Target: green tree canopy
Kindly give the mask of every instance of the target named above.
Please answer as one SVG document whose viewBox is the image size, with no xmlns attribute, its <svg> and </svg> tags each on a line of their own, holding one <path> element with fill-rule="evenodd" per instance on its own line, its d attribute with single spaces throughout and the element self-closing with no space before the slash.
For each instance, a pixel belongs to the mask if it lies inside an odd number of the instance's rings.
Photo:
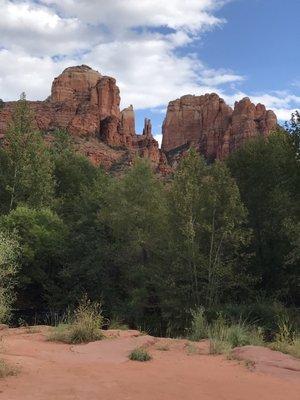
<svg viewBox="0 0 300 400">
<path fill-rule="evenodd" d="M 17 103 L 13 114 L 11 123 L 5 137 L 5 144 L 0 150 L 0 171 L 1 207 L 4 212 L 12 210 L 19 204 L 26 204 L 32 207 L 39 207 L 49 205 L 52 199 L 54 187 L 53 170 L 53 166 L 48 148 L 41 134 L 35 128 L 33 115 L 27 102 L 24 93 Z"/>
</svg>

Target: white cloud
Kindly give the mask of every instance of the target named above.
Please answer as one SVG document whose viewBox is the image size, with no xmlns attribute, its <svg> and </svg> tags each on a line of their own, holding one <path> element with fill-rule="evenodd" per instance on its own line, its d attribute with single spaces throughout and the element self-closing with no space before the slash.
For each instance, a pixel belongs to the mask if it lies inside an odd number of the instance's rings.
<svg viewBox="0 0 300 400">
<path fill-rule="evenodd" d="M 223 0 L 174 0 L 170 1 L 154 0 L 115 0 L 111 1 L 103 0 L 42 0 L 41 3 L 51 6 L 69 16 L 77 17 L 88 23 L 101 24 L 108 25 L 113 31 L 123 31 L 129 28 L 136 27 L 158 27 L 165 26 L 173 29 L 194 32 L 212 27 L 223 21 L 215 17 L 212 13 L 216 8 L 221 6 L 226 2 Z"/>
<path fill-rule="evenodd" d="M 21 0 L 0 0 L 0 9 L 5 18 L 0 18 L 0 96 L 5 100 L 14 99 L 24 90 L 30 99 L 45 99 L 50 93 L 51 81 L 67 66 L 85 63 L 105 74 L 116 77 L 121 90 L 122 106 L 133 104 L 137 109 L 152 108 L 159 110 L 164 109 L 168 101 L 189 93 L 197 95 L 215 91 L 231 103 L 247 95 L 234 87 L 246 78 L 230 70 L 208 68 L 200 59 L 199 56 L 188 52 L 189 46 L 206 31 L 221 26 L 225 21 L 217 17 L 215 11 L 230 0 L 173 0 L 168 2 L 160 0 Z M 254 101 L 263 103 L 277 111 L 279 117 L 285 117 L 300 104 L 300 98 L 287 93 L 270 93 L 250 97 Z M 228 95 L 229 88 L 233 95 Z"/>
<path fill-rule="evenodd" d="M 50 93 L 51 84 L 53 77 L 58 75 L 61 71 L 63 69 L 69 65 L 68 61 L 55 63 L 50 57 L 45 57 L 41 58 L 29 55 L 25 53 L 17 52 L 4 49 L 0 51 L 0 97 L 5 101 L 17 99 L 21 92 L 25 91 L 28 99 L 34 100 L 35 99 L 45 99 Z"/>
</svg>

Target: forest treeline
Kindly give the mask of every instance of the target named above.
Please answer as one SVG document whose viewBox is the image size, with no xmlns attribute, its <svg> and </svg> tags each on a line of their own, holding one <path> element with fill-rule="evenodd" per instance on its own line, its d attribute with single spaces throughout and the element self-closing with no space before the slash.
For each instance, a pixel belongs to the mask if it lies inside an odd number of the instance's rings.
<svg viewBox="0 0 300 400">
<path fill-rule="evenodd" d="M 201 306 L 208 310 L 217 310 L 229 304 L 241 307 L 255 304 L 274 303 L 296 308 L 300 303 L 300 156 L 299 149 L 300 127 L 299 114 L 295 114 L 284 130 L 280 129 L 266 138 L 252 139 L 224 162 L 217 161 L 209 165 L 193 148 L 183 159 L 172 177 L 162 178 L 155 174 L 147 161 L 139 159 L 120 176 L 113 176 L 94 166 L 83 156 L 76 152 L 68 135 L 60 131 L 54 132 L 51 146 L 33 126 L 33 116 L 24 96 L 17 104 L 13 119 L 0 150 L 0 322 L 23 309 L 38 313 L 42 310 L 62 311 L 75 306 L 84 294 L 93 301 L 101 302 L 104 315 L 127 323 L 133 327 L 144 327 L 155 332 L 178 332 L 187 326 L 192 310 Z"/>
</svg>

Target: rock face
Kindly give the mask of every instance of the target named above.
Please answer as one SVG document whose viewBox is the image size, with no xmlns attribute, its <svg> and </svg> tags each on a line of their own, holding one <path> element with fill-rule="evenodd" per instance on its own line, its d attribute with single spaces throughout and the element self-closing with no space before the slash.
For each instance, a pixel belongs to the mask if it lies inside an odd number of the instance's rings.
<svg viewBox="0 0 300 400">
<path fill-rule="evenodd" d="M 34 113 L 37 128 L 46 133 L 50 133 L 57 129 L 64 129 L 72 135 L 79 146 L 79 150 L 86 154 L 95 164 L 102 164 L 106 167 L 119 160 L 117 155 L 112 155 L 110 149 L 105 150 L 103 144 L 112 147 L 122 147 L 127 149 L 131 154 L 127 157 L 132 159 L 136 154 L 149 158 L 152 162 L 157 164 L 160 159 L 160 151 L 157 143 L 151 133 L 151 124 L 149 120 L 147 134 L 136 135 L 135 128 L 135 117 L 132 105 L 120 112 L 120 96 L 119 89 L 114 78 L 104 76 L 85 65 L 66 68 L 61 75 L 54 79 L 50 96 L 46 101 L 28 102 Z M 3 104 L 0 110 L 0 136 L 5 134 L 8 126 L 15 103 L 9 102 Z"/>
<path fill-rule="evenodd" d="M 80 151 L 89 157 L 94 164 L 101 164 L 107 169 L 131 163 L 134 157 L 138 156 L 148 158 L 159 171 L 166 174 L 171 171 L 169 162 L 172 166 L 192 144 L 208 159 L 222 159 L 244 143 L 246 139 L 259 135 L 266 136 L 277 127 L 277 119 L 274 113 L 260 104 L 256 106 L 247 98 L 236 103 L 233 110 L 216 94 L 207 94 L 203 96 L 187 95 L 169 103 L 163 127 L 162 151 L 159 149 L 158 142 L 153 138 L 151 121 L 146 118 L 142 135 L 137 135 L 135 129 L 135 116 L 133 106 L 120 110 L 120 93 L 115 79 L 101 74 L 85 65 L 67 68 L 53 81 L 51 95 L 44 101 L 28 102 L 34 114 L 37 128 L 49 135 L 56 129 L 66 130 L 72 136 Z M 0 139 L 4 137 L 16 102 L 1 102 L 0 107 Z"/>
<path fill-rule="evenodd" d="M 235 103 L 234 111 L 216 94 L 207 94 L 202 96 L 197 96 L 187 95 L 169 103 L 166 117 L 163 124 L 163 133 L 162 150 L 167 154 L 176 153 L 176 148 L 180 152 L 184 149 L 194 145 L 206 158 L 211 159 L 217 158 L 222 159 L 244 143 L 249 138 L 259 135 L 266 136 L 277 127 L 277 119 L 275 114 L 271 111 L 267 111 L 264 105 L 259 104 L 256 106 L 247 98 Z"/>
</svg>

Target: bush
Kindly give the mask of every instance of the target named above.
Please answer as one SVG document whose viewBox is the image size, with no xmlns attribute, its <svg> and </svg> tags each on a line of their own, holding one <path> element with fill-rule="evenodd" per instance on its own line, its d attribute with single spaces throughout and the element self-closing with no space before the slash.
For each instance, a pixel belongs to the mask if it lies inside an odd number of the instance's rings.
<svg viewBox="0 0 300 400">
<path fill-rule="evenodd" d="M 206 310 L 205 315 L 208 321 L 212 321 L 216 319 L 220 313 L 221 313 L 228 324 L 239 324 L 240 320 L 246 321 L 250 325 L 259 325 L 263 330 L 266 340 L 274 340 L 276 333 L 278 330 L 278 326 L 277 322 L 278 318 L 283 318 L 287 317 L 291 320 L 297 320 L 297 310 L 288 309 L 278 302 L 265 300 L 266 299 L 257 299 L 255 302 L 247 304 L 227 304 Z"/>
<path fill-rule="evenodd" d="M 280 351 L 284 353 L 290 354 L 295 357 L 300 358 L 300 337 L 298 332 L 298 335 L 294 325 L 291 321 L 288 316 L 282 316 L 278 318 L 278 331 L 275 338 L 275 342 L 271 343 L 270 347 L 274 350 Z"/>
<path fill-rule="evenodd" d="M 129 354 L 129 359 L 135 361 L 145 362 L 151 360 L 152 358 L 145 348 L 141 347 L 139 347 L 135 349 Z"/>
<path fill-rule="evenodd" d="M 54 329 L 49 336 L 48 339 L 52 341 L 58 341 L 75 344 L 84 343 L 100 340 L 103 336 L 100 330 L 103 324 L 103 318 L 101 314 L 101 308 L 99 303 L 93 303 L 85 297 L 81 301 L 77 309 L 75 310 L 74 315 L 70 322 L 65 324 L 61 324 L 54 328 Z"/>
<path fill-rule="evenodd" d="M 208 337 L 208 324 L 204 314 L 204 309 L 205 308 L 201 307 L 199 308 L 191 311 L 192 321 L 191 332 L 189 336 L 190 340 L 197 341 L 204 339 Z"/>
<path fill-rule="evenodd" d="M 210 352 L 213 354 L 219 354 L 228 352 L 231 349 L 235 347 L 250 345 L 259 345 L 263 344 L 263 338 L 262 331 L 254 327 L 249 326 L 242 322 L 237 324 L 229 325 L 228 326 L 222 315 L 220 315 L 217 320 L 212 323 L 209 327 L 209 337 L 211 342 L 210 347 Z"/>
</svg>

